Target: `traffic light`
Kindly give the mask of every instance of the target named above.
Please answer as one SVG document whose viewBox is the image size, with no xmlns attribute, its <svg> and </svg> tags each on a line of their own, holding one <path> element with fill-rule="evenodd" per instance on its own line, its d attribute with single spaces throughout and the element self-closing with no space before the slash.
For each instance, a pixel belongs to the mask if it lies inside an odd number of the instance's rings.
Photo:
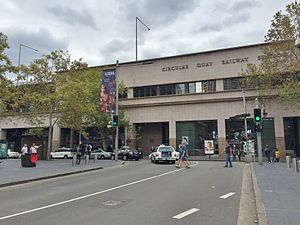
<svg viewBox="0 0 300 225">
<path fill-rule="evenodd" d="M 119 120 L 118 115 L 113 115 L 112 122 L 112 126 L 118 126 L 119 124 Z"/>
<path fill-rule="evenodd" d="M 262 118 L 261 113 L 261 109 L 259 108 L 255 108 L 254 111 L 254 121 L 257 122 L 261 122 Z"/>
</svg>

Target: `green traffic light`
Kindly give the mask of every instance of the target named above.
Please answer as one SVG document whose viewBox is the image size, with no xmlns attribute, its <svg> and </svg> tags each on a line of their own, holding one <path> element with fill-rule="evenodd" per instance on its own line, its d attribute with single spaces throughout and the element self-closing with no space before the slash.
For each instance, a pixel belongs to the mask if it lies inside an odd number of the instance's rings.
<svg viewBox="0 0 300 225">
<path fill-rule="evenodd" d="M 261 121 L 261 118 L 257 116 L 256 118 L 255 116 L 255 121 Z"/>
</svg>

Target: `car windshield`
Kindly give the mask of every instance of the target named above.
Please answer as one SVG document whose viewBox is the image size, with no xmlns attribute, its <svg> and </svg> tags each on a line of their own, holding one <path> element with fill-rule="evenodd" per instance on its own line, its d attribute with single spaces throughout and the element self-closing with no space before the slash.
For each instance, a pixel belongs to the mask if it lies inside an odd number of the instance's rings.
<svg viewBox="0 0 300 225">
<path fill-rule="evenodd" d="M 174 151 L 174 148 L 170 146 L 165 146 L 167 147 L 161 147 L 159 148 L 159 152 L 166 151 Z"/>
</svg>

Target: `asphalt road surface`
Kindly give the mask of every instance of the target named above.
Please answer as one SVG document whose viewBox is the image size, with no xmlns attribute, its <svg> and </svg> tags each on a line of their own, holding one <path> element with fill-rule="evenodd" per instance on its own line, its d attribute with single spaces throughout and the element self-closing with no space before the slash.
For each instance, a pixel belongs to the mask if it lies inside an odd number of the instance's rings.
<svg viewBox="0 0 300 225">
<path fill-rule="evenodd" d="M 176 224 L 191 225 L 236 225 L 238 213 L 242 178 L 244 163 L 235 163 L 233 168 L 224 168 L 224 162 L 191 162 L 192 167 L 188 169 L 176 169 L 173 164 L 152 164 L 148 161 L 128 161 L 123 165 L 92 172 L 36 182 L 0 189 L 0 225 L 7 225 L 172 225 Z"/>
</svg>

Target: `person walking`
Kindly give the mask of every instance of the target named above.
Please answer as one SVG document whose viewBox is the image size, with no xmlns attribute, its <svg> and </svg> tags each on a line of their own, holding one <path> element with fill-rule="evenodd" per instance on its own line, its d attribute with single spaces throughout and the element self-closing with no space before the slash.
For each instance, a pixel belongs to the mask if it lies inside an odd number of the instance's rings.
<svg viewBox="0 0 300 225">
<path fill-rule="evenodd" d="M 24 144 L 21 150 L 21 155 L 26 155 L 24 154 L 28 153 L 28 149 L 27 144 Z"/>
<path fill-rule="evenodd" d="M 176 168 L 180 168 L 182 161 L 182 157 L 183 153 L 182 144 L 180 144 L 178 145 L 179 151 L 179 158 L 175 166 Z"/>
<path fill-rule="evenodd" d="M 276 148 L 275 153 L 275 162 L 279 162 L 280 160 L 280 152 L 278 148 Z"/>
<path fill-rule="evenodd" d="M 180 145 L 181 152 L 182 150 L 181 156 L 178 161 L 178 165 L 177 163 L 176 168 L 181 168 L 181 163 L 183 163 L 188 170 L 190 167 L 188 161 L 188 150 L 187 143 L 185 142 Z"/>
<path fill-rule="evenodd" d="M 267 143 L 264 150 L 265 150 L 265 152 L 266 156 L 269 163 L 271 163 L 270 154 L 271 156 L 271 150 L 269 145 Z"/>
<path fill-rule="evenodd" d="M 85 152 L 85 147 L 83 143 L 82 142 L 81 140 L 79 144 L 77 147 L 77 157 L 76 164 L 79 165 L 80 165 L 81 160 L 81 156 L 83 156 Z"/>
<path fill-rule="evenodd" d="M 226 163 L 224 167 L 232 167 L 232 163 L 230 157 L 231 152 L 232 150 L 231 146 L 227 143 L 229 142 L 226 142 L 226 146 L 225 150 L 226 156 Z"/>
</svg>

